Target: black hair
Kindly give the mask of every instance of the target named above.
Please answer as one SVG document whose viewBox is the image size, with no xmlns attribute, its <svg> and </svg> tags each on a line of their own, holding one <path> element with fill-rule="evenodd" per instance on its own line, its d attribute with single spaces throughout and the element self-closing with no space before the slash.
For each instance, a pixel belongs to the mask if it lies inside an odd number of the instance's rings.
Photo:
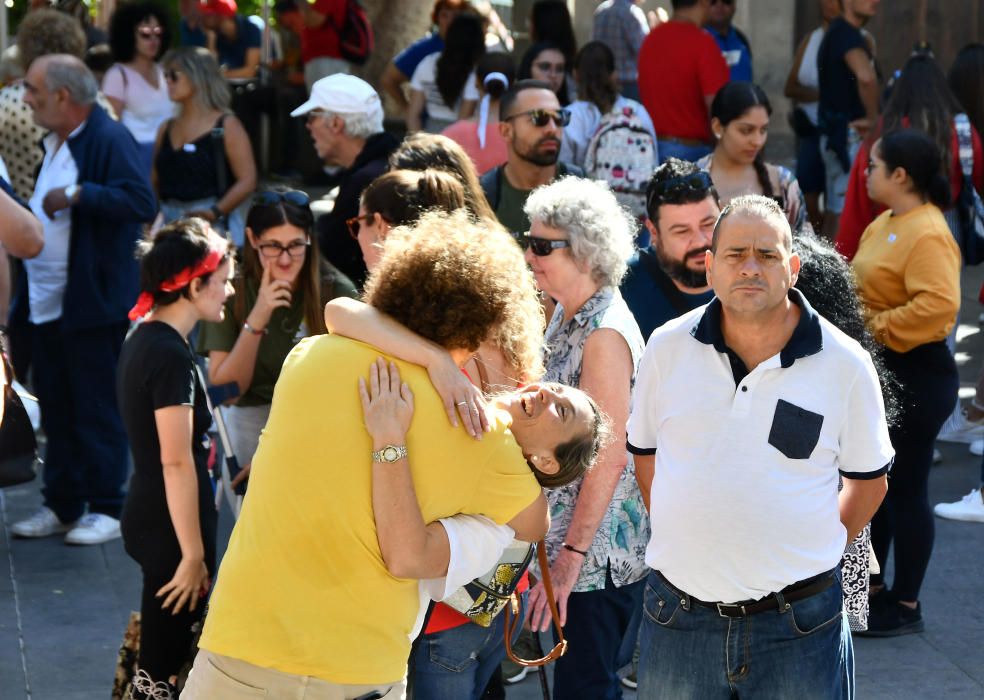
<svg viewBox="0 0 984 700">
<path fill-rule="evenodd" d="M 435 81 L 439 92 L 446 105 L 454 109 L 479 58 L 485 53 L 484 30 L 482 19 L 473 13 L 465 12 L 456 16 L 448 28 L 444 48 L 437 60 Z"/>
<path fill-rule="evenodd" d="M 165 51 L 170 48 L 171 35 L 170 28 L 171 20 L 168 11 L 157 2 L 142 0 L 132 2 L 121 3 L 113 13 L 109 29 L 109 43 L 114 58 L 117 62 L 126 63 L 134 58 L 136 51 L 136 28 L 144 21 L 154 17 L 160 25 L 162 33 L 158 53 L 154 60 L 159 60 Z"/>
<path fill-rule="evenodd" d="M 720 198 L 713 184 L 705 189 L 677 188 L 663 195 L 656 196 L 656 189 L 666 181 L 678 178 L 682 178 L 702 172 L 695 163 L 671 157 L 662 163 L 653 173 L 649 180 L 646 190 L 647 216 L 653 224 L 658 226 L 659 207 L 664 204 L 677 205 L 700 202 L 711 196 L 720 207 Z"/>
<path fill-rule="evenodd" d="M 935 143 L 939 152 L 941 173 L 948 177 L 951 159 L 950 147 L 953 130 L 953 116 L 963 110 L 948 86 L 945 74 L 930 53 L 916 53 L 908 59 L 895 83 L 884 109 L 881 130 L 882 134 L 911 127 L 925 132 Z"/>
<path fill-rule="evenodd" d="M 720 89 L 713 99 L 710 110 L 710 118 L 717 118 L 722 126 L 726 127 L 729 123 L 745 114 L 754 107 L 763 107 L 770 117 L 772 113 L 772 108 L 765 91 L 757 85 L 746 81 L 734 81 L 726 84 Z M 753 164 L 764 197 L 774 197 L 773 185 L 764 158 L 764 148 L 757 154 Z"/>
<path fill-rule="evenodd" d="M 984 43 L 972 43 L 962 48 L 958 53 L 950 69 L 948 76 L 948 82 L 952 92 L 961 105 L 962 109 L 968 116 L 971 123 L 979 133 L 984 133 Z"/>
<path fill-rule="evenodd" d="M 515 65 L 510 55 L 505 52 L 488 52 L 480 58 L 476 66 L 476 73 L 478 80 L 482 82 L 484 91 L 494 100 L 500 99 L 503 95 L 515 81 Z M 485 79 L 488 75 L 497 72 L 506 76 L 507 84 L 497 78 L 485 84 Z"/>
<path fill-rule="evenodd" d="M 907 128 L 884 134 L 877 144 L 877 155 L 885 164 L 886 174 L 890 174 L 897 168 L 902 168 L 910 178 L 914 192 L 931 202 L 941 209 L 947 209 L 951 203 L 950 181 L 941 171 L 940 166 L 941 157 L 939 147 L 929 135 L 918 129 Z"/>
<path fill-rule="evenodd" d="M 611 49 L 601 41 L 591 41 L 580 48 L 575 60 L 578 83 L 578 97 L 592 103 L 598 107 L 602 114 L 608 113 L 613 107 L 619 95 L 619 86 L 614 76 L 615 66 L 615 56 Z"/>
<path fill-rule="evenodd" d="M 674 10 L 687 8 L 692 7 L 698 4 L 701 0 L 671 0 L 671 6 Z"/>
<path fill-rule="evenodd" d="M 563 56 L 563 49 L 557 44 L 551 42 L 541 41 L 531 45 L 524 54 L 520 62 L 517 74 L 521 81 L 532 80 L 532 70 L 533 64 L 539 55 L 545 51 L 550 50 L 560 52 Z M 570 102 L 568 94 L 566 77 L 571 68 L 572 60 L 565 57 L 565 77 L 556 93 L 561 106 L 567 106 Z M 553 91 L 549 84 L 545 84 L 546 89 Z"/>
<path fill-rule="evenodd" d="M 535 89 L 545 90 L 552 92 L 550 85 L 543 81 L 528 79 L 520 79 L 505 92 L 502 97 L 500 103 L 500 118 L 511 116 L 511 110 L 520 93 L 526 90 Z"/>
<path fill-rule="evenodd" d="M 531 7 L 530 24 L 530 37 L 533 42 L 546 42 L 554 45 L 565 57 L 567 70 L 570 71 L 577 49 L 577 43 L 573 26 L 573 22 L 566 2 L 562 0 L 539 0 Z"/>
<path fill-rule="evenodd" d="M 853 273 L 848 262 L 838 253 L 830 242 L 820 238 L 809 231 L 793 232 L 793 252 L 799 255 L 801 266 L 795 286 L 804 296 L 816 312 L 848 336 L 857 341 L 870 354 L 880 381 L 888 424 L 894 425 L 898 417 L 900 408 L 901 386 L 892 372 L 886 367 L 883 359 L 884 347 L 875 340 L 866 324 Z"/>
<path fill-rule="evenodd" d="M 163 226 L 152 240 L 143 240 L 137 244 L 136 254 L 140 264 L 140 290 L 151 294 L 155 306 L 166 306 L 176 302 L 182 297 L 189 298 L 189 285 L 175 291 L 167 292 L 160 290 L 161 284 L 180 272 L 197 264 L 205 258 L 214 244 L 214 237 L 205 221 L 198 218 L 184 218 Z M 219 265 L 232 257 L 231 243 Z M 211 272 L 199 278 L 207 285 L 211 276 Z"/>
</svg>

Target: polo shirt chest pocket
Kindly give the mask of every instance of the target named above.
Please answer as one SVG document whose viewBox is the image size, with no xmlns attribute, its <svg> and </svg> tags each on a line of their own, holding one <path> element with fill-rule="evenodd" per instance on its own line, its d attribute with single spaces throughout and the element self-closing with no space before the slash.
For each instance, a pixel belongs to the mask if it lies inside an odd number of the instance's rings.
<svg viewBox="0 0 984 700">
<path fill-rule="evenodd" d="M 816 448 L 820 435 L 824 419 L 821 415 L 795 405 L 782 399 L 778 399 L 769 435 L 768 442 L 789 459 L 808 459 Z"/>
</svg>

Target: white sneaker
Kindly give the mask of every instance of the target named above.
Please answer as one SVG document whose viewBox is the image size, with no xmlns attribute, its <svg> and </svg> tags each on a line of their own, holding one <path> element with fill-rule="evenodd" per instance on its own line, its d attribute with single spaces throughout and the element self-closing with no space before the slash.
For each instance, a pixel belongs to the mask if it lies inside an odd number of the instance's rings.
<svg viewBox="0 0 984 700">
<path fill-rule="evenodd" d="M 984 456 L 984 439 L 978 439 L 970 443 L 969 450 L 970 453 L 977 456 Z"/>
<path fill-rule="evenodd" d="M 65 538 L 65 544 L 82 545 L 89 545 L 100 544 L 120 537 L 120 521 L 104 514 L 96 513 L 90 513 L 83 516 L 75 527 L 69 531 Z"/>
<path fill-rule="evenodd" d="M 34 515 L 11 526 L 11 531 L 15 536 L 25 538 L 41 538 L 66 532 L 72 529 L 75 523 L 63 523 L 49 507 L 42 506 Z"/>
<path fill-rule="evenodd" d="M 937 516 L 947 519 L 971 522 L 984 522 L 984 500 L 980 489 L 976 488 L 959 501 L 952 503 L 942 503 L 935 506 L 934 511 Z"/>
<path fill-rule="evenodd" d="M 937 436 L 937 441 L 948 442 L 971 443 L 979 439 L 984 439 L 984 424 L 970 422 L 961 414 L 955 428 L 941 433 Z"/>
</svg>

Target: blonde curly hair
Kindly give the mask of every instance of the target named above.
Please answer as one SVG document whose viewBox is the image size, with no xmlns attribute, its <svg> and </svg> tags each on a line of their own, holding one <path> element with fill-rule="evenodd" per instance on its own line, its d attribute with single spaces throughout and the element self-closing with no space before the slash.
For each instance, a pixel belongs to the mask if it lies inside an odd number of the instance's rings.
<svg viewBox="0 0 984 700">
<path fill-rule="evenodd" d="M 487 221 L 474 221 L 463 209 L 450 214 L 443 212 L 426 212 L 414 226 L 396 227 L 388 234 L 382 258 L 367 280 L 364 298 L 366 302 L 422 336 L 448 349 L 465 349 L 474 353 L 483 341 L 489 340 L 499 348 L 514 371 L 526 381 L 539 377 L 543 371 L 540 349 L 545 324 L 533 277 L 525 263 L 522 252 L 510 235 L 500 226 Z"/>
</svg>

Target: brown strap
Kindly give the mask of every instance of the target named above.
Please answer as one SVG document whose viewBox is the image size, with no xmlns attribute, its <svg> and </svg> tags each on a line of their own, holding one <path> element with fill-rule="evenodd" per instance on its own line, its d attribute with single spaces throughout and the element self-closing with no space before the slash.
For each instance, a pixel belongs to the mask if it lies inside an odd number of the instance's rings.
<svg viewBox="0 0 984 700">
<path fill-rule="evenodd" d="M 507 606 L 505 622 L 505 646 L 507 655 L 509 659 L 520 666 L 529 667 L 543 666 L 557 659 L 565 653 L 567 648 L 567 642 L 564 637 L 549 571 L 549 564 L 547 560 L 545 544 L 542 540 L 537 545 L 537 556 L 540 569 L 541 579 L 543 583 L 553 622 L 559 641 L 552 650 L 540 659 L 528 660 L 519 658 L 514 654 L 511 642 L 517 622 L 522 625 L 522 622 L 511 605 Z"/>
</svg>

